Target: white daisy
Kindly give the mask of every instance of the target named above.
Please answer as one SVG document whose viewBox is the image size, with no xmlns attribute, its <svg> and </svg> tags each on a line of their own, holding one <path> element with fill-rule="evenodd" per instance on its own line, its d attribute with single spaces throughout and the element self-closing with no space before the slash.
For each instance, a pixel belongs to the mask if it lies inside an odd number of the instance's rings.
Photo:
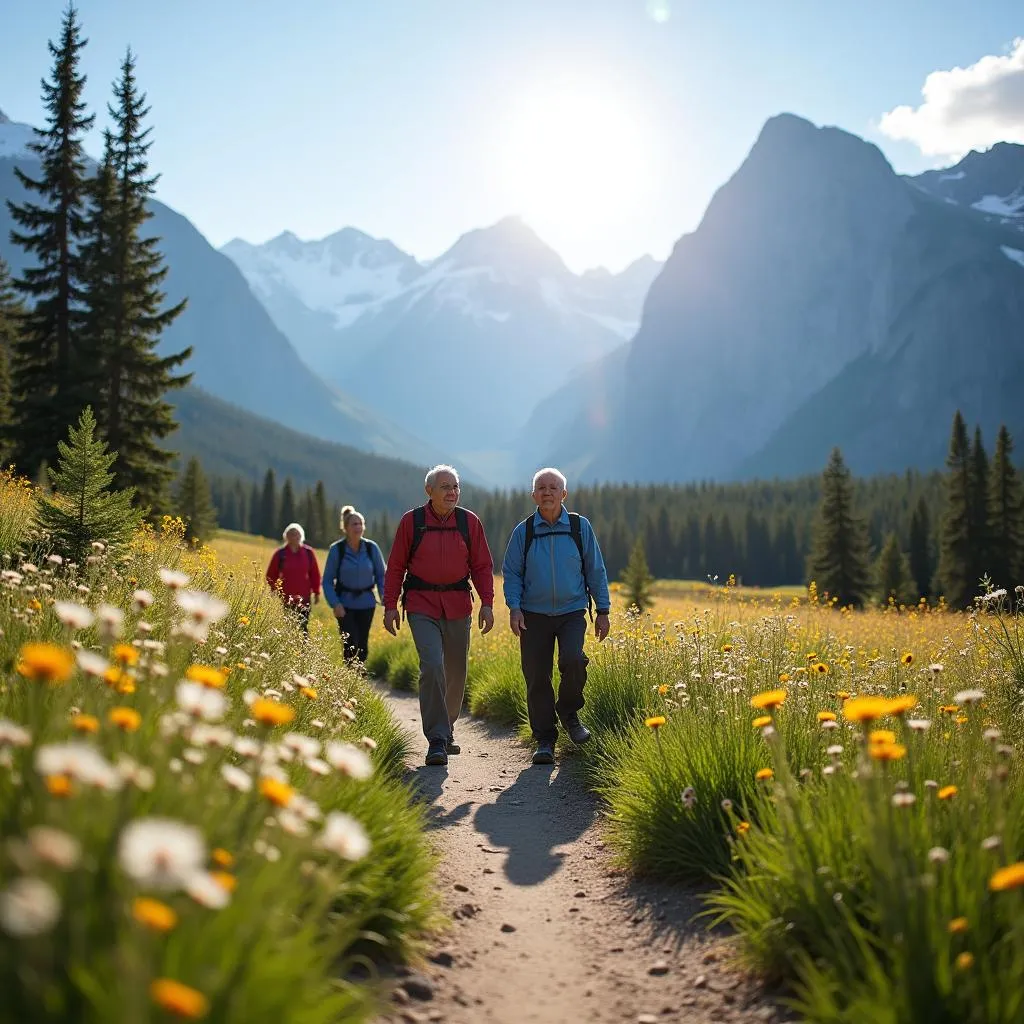
<svg viewBox="0 0 1024 1024">
<path fill-rule="evenodd" d="M 369 778 L 373 772 L 373 766 L 370 759 L 364 751 L 350 743 L 335 741 L 327 744 L 325 755 L 325 760 L 334 768 L 343 774 L 351 778 L 361 780 Z"/>
<path fill-rule="evenodd" d="M 319 740 L 294 732 L 289 732 L 283 737 L 282 742 L 284 746 L 291 749 L 303 760 L 316 757 L 320 753 L 321 745 Z"/>
<path fill-rule="evenodd" d="M 183 887 L 188 895 L 197 903 L 209 909 L 223 909 L 230 901 L 230 893 L 212 875 L 205 871 L 197 870 L 186 879 Z"/>
<path fill-rule="evenodd" d="M 94 623 L 94 615 L 89 608 L 77 602 L 63 601 L 55 601 L 53 607 L 54 613 L 61 622 L 73 630 L 86 629 Z"/>
<path fill-rule="evenodd" d="M 948 862 L 950 855 L 949 851 L 942 847 L 937 846 L 930 849 L 927 855 L 930 862 L 934 864 L 944 864 Z"/>
<path fill-rule="evenodd" d="M 252 788 L 253 781 L 251 776 L 241 768 L 228 764 L 221 766 L 220 772 L 222 776 L 229 786 L 240 792 L 249 792 Z"/>
<path fill-rule="evenodd" d="M 152 817 L 133 821 L 125 827 L 120 837 L 118 855 L 123 871 L 143 886 L 158 890 L 171 891 L 182 888 L 187 880 L 200 870 L 206 856 L 205 842 L 198 829 L 175 820 Z"/>
<path fill-rule="evenodd" d="M 175 590 L 185 587 L 190 582 L 190 577 L 184 573 L 170 568 L 161 567 L 158 571 L 158 575 L 162 583 L 170 589 Z"/>
<path fill-rule="evenodd" d="M 226 697 L 220 690 L 212 689 L 191 681 L 182 681 L 177 685 L 175 693 L 179 708 L 188 715 L 209 722 L 219 721 L 226 711 L 228 702 Z"/>
<path fill-rule="evenodd" d="M 93 678 L 102 678 L 110 667 L 109 661 L 101 655 L 96 652 L 85 649 L 81 649 L 76 652 L 76 660 L 83 673 Z"/>
<path fill-rule="evenodd" d="M 29 828 L 26 837 L 33 853 L 43 862 L 65 871 L 72 870 L 79 862 L 81 855 L 81 845 L 78 840 L 66 832 L 48 826 L 40 825 Z"/>
<path fill-rule="evenodd" d="M 31 744 L 31 734 L 19 724 L 7 719 L 0 718 L 0 748 L 7 746 L 26 747 Z"/>
<path fill-rule="evenodd" d="M 927 719 L 907 719 L 907 726 L 912 730 L 918 732 L 925 732 L 931 727 L 931 721 Z"/>
<path fill-rule="evenodd" d="M 353 817 L 343 812 L 334 811 L 327 816 L 323 830 L 318 840 L 319 845 L 338 856 L 351 861 L 358 861 L 369 852 L 371 844 L 363 826 Z"/>
<path fill-rule="evenodd" d="M 220 621 L 227 615 L 230 609 L 228 604 L 223 600 L 205 592 L 196 590 L 180 590 L 175 595 L 175 602 L 181 610 L 198 622 L 210 624 Z"/>
<path fill-rule="evenodd" d="M 60 915 L 60 903 L 57 893 L 48 883 L 36 878 L 22 877 L 14 880 L 7 888 L 0 892 L 0 927 L 10 935 L 21 938 L 39 935 L 53 927 Z"/>
<path fill-rule="evenodd" d="M 96 617 L 103 634 L 110 638 L 116 638 L 120 636 L 123 630 L 124 618 L 124 613 L 120 608 L 103 602 L 96 610 Z"/>
<path fill-rule="evenodd" d="M 979 689 L 973 688 L 958 692 L 954 697 L 954 703 L 958 704 L 969 705 L 979 702 L 985 697 L 984 691 Z"/>
</svg>

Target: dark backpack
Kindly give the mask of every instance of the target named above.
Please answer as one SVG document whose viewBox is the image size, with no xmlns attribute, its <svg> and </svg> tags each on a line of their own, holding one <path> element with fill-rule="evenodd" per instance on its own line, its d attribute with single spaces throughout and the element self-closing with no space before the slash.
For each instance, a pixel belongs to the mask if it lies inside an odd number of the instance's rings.
<svg viewBox="0 0 1024 1024">
<path fill-rule="evenodd" d="M 337 544 L 339 555 L 334 583 L 335 594 L 340 596 L 342 589 L 340 585 L 340 574 L 347 547 L 346 541 L 343 537 Z M 367 555 L 375 572 L 375 565 L 372 548 L 377 545 L 371 540 L 365 539 L 361 542 L 366 548 Z M 359 595 L 375 590 L 375 582 L 368 587 L 355 589 L 343 588 L 344 593 Z"/>
<path fill-rule="evenodd" d="M 416 576 L 407 569 L 402 589 L 401 601 L 404 609 L 408 590 L 451 591 L 459 590 L 470 591 L 470 574 L 455 583 L 445 584 L 430 583 Z M 426 522 L 426 506 L 418 506 L 413 511 L 413 535 L 407 559 L 407 566 L 411 564 L 413 558 L 426 532 L 448 531 L 449 527 L 429 525 Z M 468 517 L 464 509 L 456 507 L 454 511 L 457 531 L 461 534 L 469 555 L 472 553 Z"/>
<path fill-rule="evenodd" d="M 582 536 L 581 518 L 579 514 L 574 512 L 568 512 L 570 531 L 550 531 L 542 536 L 572 536 L 578 550 L 581 561 L 581 570 L 588 601 L 588 613 L 591 613 L 593 601 L 591 591 L 586 577 L 584 548 Z M 535 537 L 535 515 L 531 514 L 520 525 L 524 525 L 525 533 L 522 566 L 522 575 L 525 580 L 527 561 L 527 555 Z"/>
</svg>

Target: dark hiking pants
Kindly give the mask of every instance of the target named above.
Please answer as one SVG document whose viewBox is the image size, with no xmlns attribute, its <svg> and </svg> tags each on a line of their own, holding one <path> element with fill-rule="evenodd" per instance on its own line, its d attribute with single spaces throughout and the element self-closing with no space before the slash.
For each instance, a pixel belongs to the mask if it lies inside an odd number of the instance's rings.
<svg viewBox="0 0 1024 1024">
<path fill-rule="evenodd" d="M 587 676 L 588 659 L 583 650 L 587 627 L 586 614 L 583 610 L 562 615 L 547 615 L 524 611 L 525 628 L 520 637 L 522 671 L 526 681 L 529 719 L 533 736 L 539 742 L 553 742 L 557 739 L 557 720 L 568 726 L 574 724 L 584 703 L 583 691 Z M 556 701 L 552 682 L 555 642 L 558 646 L 559 689 Z"/>
<path fill-rule="evenodd" d="M 338 620 L 338 626 L 344 642 L 344 658 L 348 660 L 355 659 L 362 663 L 366 661 L 368 654 L 368 642 L 375 611 L 375 606 L 367 609 L 346 609 L 346 613 L 343 619 Z"/>
</svg>

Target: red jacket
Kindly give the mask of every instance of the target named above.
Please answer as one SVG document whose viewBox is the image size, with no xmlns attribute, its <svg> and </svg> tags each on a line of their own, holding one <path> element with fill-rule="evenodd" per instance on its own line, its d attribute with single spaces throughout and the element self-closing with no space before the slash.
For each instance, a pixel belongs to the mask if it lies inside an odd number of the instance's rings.
<svg viewBox="0 0 1024 1024">
<path fill-rule="evenodd" d="M 413 535 L 413 510 L 407 511 L 400 521 L 388 560 L 384 589 L 384 605 L 386 609 L 395 609 L 398 605 L 403 581 L 407 570 L 424 580 L 435 584 L 455 583 L 469 575 L 483 606 L 492 606 L 494 593 L 493 563 L 482 524 L 473 512 L 466 510 L 471 545 L 468 554 L 453 511 L 443 521 L 428 502 L 425 507 L 426 524 L 444 529 L 425 531 L 410 566 L 408 557 Z M 472 594 L 468 591 L 438 591 L 408 590 L 406 611 L 436 618 L 465 618 L 472 614 Z"/>
<path fill-rule="evenodd" d="M 320 573 L 315 554 L 310 546 L 303 544 L 295 553 L 286 545 L 276 550 L 271 558 L 266 575 L 267 582 L 275 592 L 280 592 L 286 603 L 297 604 L 305 606 L 310 604 L 311 595 L 318 595 L 320 590 Z M 278 591 L 278 581 L 280 581 L 280 591 Z"/>
</svg>

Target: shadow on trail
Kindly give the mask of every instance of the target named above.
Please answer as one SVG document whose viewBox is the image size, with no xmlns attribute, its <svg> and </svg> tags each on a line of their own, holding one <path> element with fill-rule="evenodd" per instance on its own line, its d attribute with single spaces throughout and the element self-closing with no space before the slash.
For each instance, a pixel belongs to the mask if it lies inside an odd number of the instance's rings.
<svg viewBox="0 0 1024 1024">
<path fill-rule="evenodd" d="M 405 780 L 412 790 L 416 800 L 424 805 L 426 817 L 426 826 L 428 830 L 440 829 L 457 823 L 468 817 L 472 808 L 472 801 L 466 801 L 446 811 L 438 804 L 449 776 L 448 767 L 422 765 L 406 772 Z"/>
<path fill-rule="evenodd" d="M 561 868 L 563 858 L 554 852 L 555 848 L 575 842 L 592 824 L 597 811 L 574 767 L 564 762 L 552 767 L 528 766 L 522 770 L 514 783 L 499 794 L 494 802 L 480 805 L 474 818 L 475 831 L 487 837 L 491 846 L 506 848 L 505 877 L 514 885 L 527 886 L 541 883 Z"/>
</svg>

